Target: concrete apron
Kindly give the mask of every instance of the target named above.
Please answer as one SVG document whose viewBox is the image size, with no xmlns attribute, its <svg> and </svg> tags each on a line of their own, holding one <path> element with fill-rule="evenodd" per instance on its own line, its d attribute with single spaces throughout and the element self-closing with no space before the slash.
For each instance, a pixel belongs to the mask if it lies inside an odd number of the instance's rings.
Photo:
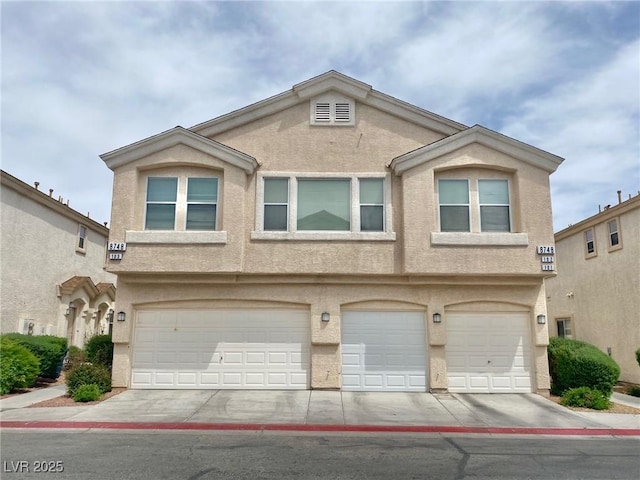
<svg viewBox="0 0 640 480">
<path fill-rule="evenodd" d="M 257 426 L 273 425 L 306 426 L 331 427 L 357 427 L 372 426 L 396 428 L 437 427 L 467 428 L 530 429 L 592 429 L 613 428 L 640 429 L 640 416 L 604 414 L 607 418 L 578 414 L 535 394 L 440 394 L 393 392 L 300 391 L 218 390 L 129 390 L 96 405 L 52 408 L 21 408 L 5 411 L 0 414 L 3 426 L 19 426 L 19 422 L 69 422 L 86 425 L 111 422 L 132 424 L 178 424 L 195 426 L 204 424 Z"/>
</svg>

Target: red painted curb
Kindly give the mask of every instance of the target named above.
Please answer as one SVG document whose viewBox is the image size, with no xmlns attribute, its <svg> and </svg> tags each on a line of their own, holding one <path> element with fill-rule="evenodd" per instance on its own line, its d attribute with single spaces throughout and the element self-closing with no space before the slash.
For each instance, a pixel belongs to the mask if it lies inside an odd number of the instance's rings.
<svg viewBox="0 0 640 480">
<path fill-rule="evenodd" d="M 159 423 L 143 422 L 85 422 L 63 421 L 1 421 L 0 428 L 34 428 L 77 429 L 117 429 L 140 430 L 196 430 L 279 431 L 320 432 L 357 432 L 400 433 L 458 433 L 512 435 L 546 435 L 569 436 L 640 436 L 640 429 L 604 428 L 559 428 L 537 427 L 477 427 L 455 426 L 405 426 L 395 425 L 391 426 L 379 425 L 317 425 L 295 424 L 252 424 L 163 422 Z"/>
</svg>

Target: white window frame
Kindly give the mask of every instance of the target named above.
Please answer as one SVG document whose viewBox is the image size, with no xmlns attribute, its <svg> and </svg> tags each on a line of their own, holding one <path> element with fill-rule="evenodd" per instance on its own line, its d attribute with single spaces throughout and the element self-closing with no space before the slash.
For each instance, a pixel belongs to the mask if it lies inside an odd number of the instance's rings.
<svg viewBox="0 0 640 480">
<path fill-rule="evenodd" d="M 513 201 L 511 179 L 503 177 L 480 177 L 471 175 L 466 177 L 447 176 L 435 177 L 436 186 L 440 180 L 466 180 L 469 190 L 469 232 L 441 232 L 440 194 L 438 186 L 436 196 L 436 219 L 438 231 L 431 232 L 431 245 L 454 246 L 529 246 L 528 236 L 527 232 L 514 232 L 513 215 Z M 479 198 L 479 180 L 498 180 L 507 182 L 509 197 L 509 232 L 481 232 L 481 206 Z"/>
<path fill-rule="evenodd" d="M 465 233 L 474 232 L 473 228 L 472 217 L 471 213 L 473 201 L 471 191 L 471 180 L 467 178 L 439 178 L 435 181 L 438 185 L 437 204 L 437 213 L 438 227 L 441 232 L 442 219 L 441 212 L 441 207 L 454 206 L 466 206 L 467 210 L 469 227 L 469 232 L 446 232 L 449 233 Z M 460 182 L 465 181 L 467 184 L 468 200 L 468 204 L 441 204 L 440 201 L 439 181 L 458 181 Z"/>
<path fill-rule="evenodd" d="M 184 200 L 185 204 L 183 228 L 186 231 L 214 231 L 218 230 L 219 204 L 220 178 L 216 176 L 186 176 L 186 188 L 184 194 Z M 187 220 L 188 206 L 191 205 L 215 205 L 216 213 L 214 221 L 214 230 L 187 230 Z M 216 202 L 204 202 L 188 201 L 188 193 L 189 183 L 191 179 L 203 179 L 201 178 L 212 179 L 216 179 Z M 180 192 L 180 178 L 178 184 L 178 192 Z M 181 199 L 178 195 L 178 201 Z"/>
<path fill-rule="evenodd" d="M 76 252 L 82 253 L 86 253 L 87 249 L 88 238 L 89 230 L 84 224 L 79 224 L 78 229 L 76 241 Z M 82 234 L 84 230 L 84 235 Z"/>
<path fill-rule="evenodd" d="M 622 240 L 619 216 L 611 219 L 606 222 L 606 229 L 608 237 L 608 251 L 614 251 L 622 248 Z M 617 244 L 613 245 L 612 242 L 612 235 L 617 233 Z M 611 231 L 609 225 L 613 222 L 615 222 L 616 228 L 614 232 Z"/>
<path fill-rule="evenodd" d="M 222 177 L 214 174 L 204 175 L 193 174 L 189 175 L 163 174 L 150 173 L 145 180 L 145 189 L 142 196 L 143 210 L 141 230 L 129 230 L 125 232 L 125 242 L 135 244 L 227 244 L 227 232 L 220 229 L 222 193 Z M 215 222 L 216 230 L 186 230 L 187 212 L 187 204 L 192 202 L 187 202 L 188 178 L 217 178 L 218 182 L 217 187 L 216 216 Z M 149 178 L 163 178 L 178 178 L 176 203 L 175 224 L 173 230 L 146 230 L 147 196 Z"/>
<path fill-rule="evenodd" d="M 328 93 L 312 98 L 310 102 L 310 124 L 316 126 L 355 126 L 355 101 L 352 99 L 333 92 Z M 326 105 L 321 114 L 320 119 L 317 111 L 318 105 Z M 342 113 L 345 107 L 348 108 L 349 115 L 344 119 Z"/>
<path fill-rule="evenodd" d="M 392 212 L 391 179 L 390 174 L 371 173 L 308 173 L 286 172 L 259 172 L 257 176 L 256 195 L 256 215 L 255 228 L 251 235 L 252 240 L 282 240 L 327 241 L 334 240 L 339 241 L 350 240 L 359 241 L 363 240 L 372 241 L 395 241 L 396 235 L 392 228 Z M 341 179 L 350 180 L 350 231 L 297 231 L 297 209 L 298 179 Z M 270 178 L 289 178 L 289 194 L 288 231 L 264 231 L 264 180 Z M 359 179 L 378 178 L 383 180 L 384 208 L 383 213 L 384 231 L 376 232 L 361 232 L 360 220 Z"/>
<path fill-rule="evenodd" d="M 597 256 L 596 228 L 595 227 L 591 227 L 584 230 L 582 235 L 585 255 L 585 258 L 591 258 Z M 589 253 L 589 243 L 593 243 L 593 251 Z M 588 239 L 588 232 L 591 232 L 591 240 Z"/>
<path fill-rule="evenodd" d="M 146 178 L 144 196 L 145 200 L 144 207 L 144 212 L 143 229 L 146 231 L 177 231 L 178 213 L 178 208 L 180 196 L 180 189 L 181 177 L 170 175 L 151 175 Z M 151 229 L 147 230 L 147 219 L 148 207 L 150 204 L 155 205 L 174 205 L 174 225 L 173 229 L 159 230 L 161 229 Z M 175 202 L 161 201 L 148 201 L 149 183 L 152 178 L 167 178 L 176 179 L 176 198 Z M 186 192 L 185 194 L 185 200 L 186 198 Z M 186 211 L 186 206 L 184 210 Z"/>
<path fill-rule="evenodd" d="M 482 206 L 491 206 L 508 207 L 508 214 L 509 230 L 505 232 L 494 232 L 497 233 L 512 233 L 512 206 L 511 185 L 509 179 L 505 178 L 477 178 L 476 181 L 477 198 L 478 206 L 477 208 L 478 212 L 478 231 L 484 233 L 490 233 L 482 231 Z M 482 181 L 502 181 L 507 183 L 508 204 L 483 204 L 480 200 L 480 185 Z"/>
<path fill-rule="evenodd" d="M 556 321 L 556 329 L 558 337 L 572 339 L 573 337 L 573 323 L 571 317 L 560 317 L 555 319 Z M 563 336 L 560 335 L 560 322 L 563 326 Z M 569 332 L 567 335 L 567 325 L 569 328 Z"/>
</svg>

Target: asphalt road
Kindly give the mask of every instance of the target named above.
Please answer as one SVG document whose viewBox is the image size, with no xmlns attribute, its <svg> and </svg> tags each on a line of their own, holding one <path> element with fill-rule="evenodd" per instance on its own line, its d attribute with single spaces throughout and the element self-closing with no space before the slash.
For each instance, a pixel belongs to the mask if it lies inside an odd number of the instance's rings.
<svg viewBox="0 0 640 480">
<path fill-rule="evenodd" d="M 640 476 L 640 438 L 591 437 L 418 435 L 412 434 L 327 434 L 323 433 L 207 432 L 58 431 L 6 430 L 1 431 L 1 475 L 2 480 L 23 479 L 139 479 L 148 480 L 171 479 L 392 479 L 619 479 L 639 480 Z"/>
</svg>

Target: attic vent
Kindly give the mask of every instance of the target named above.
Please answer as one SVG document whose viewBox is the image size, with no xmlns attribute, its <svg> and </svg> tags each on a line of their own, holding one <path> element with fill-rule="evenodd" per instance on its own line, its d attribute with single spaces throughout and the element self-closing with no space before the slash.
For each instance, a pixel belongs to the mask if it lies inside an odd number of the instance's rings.
<svg viewBox="0 0 640 480">
<path fill-rule="evenodd" d="M 349 103 L 336 103 L 335 108 L 335 122 L 349 122 L 351 119 L 351 109 Z"/>
<path fill-rule="evenodd" d="M 338 125 L 343 126 L 350 126 L 355 125 L 355 102 L 351 99 L 335 93 L 329 93 L 315 98 L 311 100 L 311 124 L 315 125 L 334 126 Z"/>
<path fill-rule="evenodd" d="M 330 107 L 330 103 L 315 103 L 315 122 L 331 122 Z"/>
</svg>

